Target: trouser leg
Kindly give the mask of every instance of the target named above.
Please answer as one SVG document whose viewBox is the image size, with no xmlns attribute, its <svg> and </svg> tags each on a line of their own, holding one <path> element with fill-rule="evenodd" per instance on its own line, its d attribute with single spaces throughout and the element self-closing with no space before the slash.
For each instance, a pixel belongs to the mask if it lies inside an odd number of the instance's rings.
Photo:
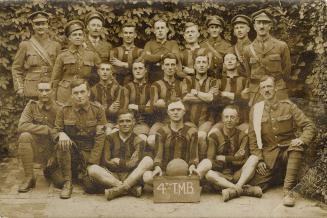
<svg viewBox="0 0 327 218">
<path fill-rule="evenodd" d="M 125 180 L 124 183 L 129 188 L 137 184 L 141 179 L 143 175 L 147 170 L 151 170 L 153 166 L 153 159 L 147 156 L 145 157 L 144 157 L 138 165 L 137 168 L 134 169 Z"/>
<path fill-rule="evenodd" d="M 63 151 L 59 149 L 57 151 L 57 156 L 58 164 L 62 174 L 64 181 L 72 181 L 72 169 L 71 156 L 71 152 L 70 150 L 66 151 Z"/>
<path fill-rule="evenodd" d="M 33 137 L 30 133 L 24 132 L 19 136 L 18 143 L 19 143 L 18 148 L 19 157 L 22 162 L 23 168 L 24 169 L 25 177 L 32 177 L 34 176 L 33 167 L 34 157 L 34 153 L 32 145 L 33 141 Z"/>
<path fill-rule="evenodd" d="M 288 154 L 288 159 L 287 164 L 286 173 L 284 181 L 284 190 L 287 191 L 288 191 L 294 188 L 297 183 L 298 175 L 299 170 L 300 172 L 301 162 L 302 164 L 303 155 L 301 151 L 289 151 Z"/>
</svg>

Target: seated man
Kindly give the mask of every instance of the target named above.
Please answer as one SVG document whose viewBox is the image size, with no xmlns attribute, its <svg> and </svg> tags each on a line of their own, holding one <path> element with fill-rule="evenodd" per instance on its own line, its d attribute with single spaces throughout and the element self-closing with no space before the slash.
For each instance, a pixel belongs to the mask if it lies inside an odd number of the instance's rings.
<svg viewBox="0 0 327 218">
<path fill-rule="evenodd" d="M 133 75 L 134 80 L 126 85 L 127 95 L 129 103 L 128 105 L 128 109 L 133 111 L 135 115 L 135 120 L 136 122 L 134 128 L 134 133 L 140 137 L 145 141 L 147 141 L 147 137 L 150 129 L 148 123 L 148 121 L 152 112 L 150 105 L 150 84 L 147 83 L 146 79 L 146 75 L 147 71 L 144 62 L 136 60 L 132 65 L 132 69 Z"/>
<path fill-rule="evenodd" d="M 186 105 L 188 110 L 187 113 L 187 119 L 188 123 L 195 124 L 198 129 L 199 151 L 199 156 L 200 160 L 206 157 L 207 149 L 207 135 L 213 124 L 213 114 L 211 109 L 210 111 L 210 105 L 216 100 L 218 96 L 219 84 L 215 78 L 208 76 L 209 58 L 206 54 L 202 53 L 198 53 L 195 57 L 194 68 L 196 72 L 196 76 L 189 76 L 184 79 L 184 83 L 186 87 L 183 91 L 183 101 Z"/>
<path fill-rule="evenodd" d="M 202 178 L 207 171 L 211 168 L 211 164 L 209 160 L 203 162 L 203 164 L 198 166 L 198 168 L 195 168 L 199 161 L 198 154 L 197 133 L 195 128 L 189 126 L 184 124 L 183 117 L 185 113 L 185 108 L 182 102 L 178 100 L 179 101 L 171 102 L 168 106 L 168 110 L 167 110 L 170 121 L 170 123 L 163 126 L 156 134 L 155 144 L 156 152 L 154 160 L 154 165 L 155 167 L 153 171 L 148 171 L 143 174 L 143 179 L 146 184 L 152 185 L 154 176 L 162 176 L 167 169 L 170 162 L 171 163 L 180 163 L 180 161 L 173 161 L 177 159 L 181 159 L 186 162 L 184 165 L 188 166 L 189 172 L 190 175 L 194 173 L 198 175 Z M 179 168 L 182 166 L 170 166 L 170 169 Z M 203 169 L 202 165 L 207 167 Z"/>
<path fill-rule="evenodd" d="M 261 188 L 245 185 L 254 175 L 256 166 L 258 162 L 258 158 L 253 155 L 248 158 L 249 153 L 248 140 L 247 134 L 237 128 L 236 128 L 239 118 L 239 114 L 237 106 L 229 105 L 224 108 L 222 115 L 223 126 L 216 129 L 209 135 L 208 140 L 209 145 L 208 148 L 208 157 L 212 162 L 212 170 L 208 171 L 205 176 L 208 182 L 212 184 L 219 189 L 223 189 L 222 192 L 223 201 L 227 201 L 233 198 L 243 195 L 261 197 L 262 193 Z"/>
<path fill-rule="evenodd" d="M 44 79 L 39 82 L 37 87 L 38 93 L 38 101 L 32 100 L 29 101 L 21 115 L 18 125 L 18 132 L 20 132 L 18 140 L 18 152 L 19 158 L 22 162 L 25 175 L 24 181 L 22 183 L 19 187 L 18 192 L 26 192 L 35 187 L 36 182 L 36 178 L 34 174 L 33 167 L 34 160 L 41 159 L 41 164 L 43 165 L 44 175 L 52 180 L 55 185 L 60 187 L 63 183 L 62 176 L 56 172 L 51 170 L 55 162 L 55 157 L 52 155 L 54 150 L 53 135 L 54 131 L 55 133 L 54 126 L 56 114 L 60 107 L 54 100 L 49 97 L 53 94 L 53 90 L 51 87 L 50 79 L 48 80 Z"/>
<path fill-rule="evenodd" d="M 296 184 L 303 159 L 305 147 L 310 144 L 316 132 L 314 124 L 296 105 L 289 100 L 278 100 L 276 94 L 276 86 L 274 77 L 268 76 L 264 76 L 259 84 L 260 92 L 264 100 L 254 105 L 250 112 L 249 133 L 249 138 L 250 152 L 258 157 L 259 161 L 255 175 L 250 184 L 260 185 L 264 191 L 275 181 L 284 177 L 284 196 L 283 204 L 286 206 L 295 206 L 295 198 L 292 191 Z M 297 137 L 295 133 L 300 128 L 302 133 Z"/>
<path fill-rule="evenodd" d="M 134 133 L 133 129 L 135 122 L 133 114 L 134 113 L 126 111 L 127 112 L 121 112 L 118 117 L 118 125 L 119 131 L 113 133 L 108 136 L 105 141 L 103 166 L 95 165 L 88 166 L 88 174 L 92 179 L 95 185 L 106 189 L 105 193 L 107 200 L 111 200 L 117 197 L 121 196 L 130 191 L 137 197 L 141 196 L 142 188 L 138 184 L 142 178 L 143 173 L 147 170 L 150 170 L 153 166 L 153 160 L 149 157 L 143 157 L 144 146 L 146 142 Z"/>
<path fill-rule="evenodd" d="M 102 62 L 98 68 L 98 72 L 100 80 L 95 86 L 91 88 L 91 100 L 100 103 L 105 111 L 108 122 L 106 126 L 106 135 L 110 134 L 113 131 L 117 131 L 117 128 L 115 128 L 117 116 L 119 112 L 127 109 L 128 101 L 125 89 L 118 84 L 114 78 L 112 65 L 106 62 Z"/>
<path fill-rule="evenodd" d="M 56 136 L 55 138 L 58 138 L 58 143 L 56 147 L 59 166 L 64 180 L 64 185 L 60 197 L 66 199 L 71 197 L 72 189 L 72 179 L 80 179 L 86 191 L 90 188 L 91 181 L 90 180 L 86 173 L 87 166 L 91 164 L 99 164 L 103 148 L 105 137 L 104 129 L 107 122 L 106 120 L 105 113 L 101 106 L 89 101 L 90 91 L 87 81 L 83 79 L 78 79 L 71 82 L 71 87 L 72 92 L 71 96 L 72 102 L 66 105 L 58 111 L 55 122 Z"/>
</svg>

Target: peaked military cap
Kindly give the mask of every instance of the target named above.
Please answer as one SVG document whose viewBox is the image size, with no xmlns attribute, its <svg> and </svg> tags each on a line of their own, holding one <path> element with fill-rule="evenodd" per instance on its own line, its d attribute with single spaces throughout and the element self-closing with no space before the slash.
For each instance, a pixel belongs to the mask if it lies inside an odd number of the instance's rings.
<svg viewBox="0 0 327 218">
<path fill-rule="evenodd" d="M 85 22 L 86 24 L 91 20 L 95 18 L 96 18 L 102 21 L 103 23 L 105 19 L 104 20 L 104 16 L 99 12 L 97 11 L 93 11 L 89 13 L 88 13 L 85 18 Z"/>
<path fill-rule="evenodd" d="M 253 23 L 256 20 L 266 21 L 273 22 L 274 20 L 274 18 L 272 14 L 265 9 L 261 9 L 261 10 L 255 12 L 251 15 L 252 17 Z"/>
<path fill-rule="evenodd" d="M 78 20 L 71 20 L 73 21 L 69 21 L 65 26 L 65 32 L 66 36 L 68 36 L 73 32 L 77 30 L 84 30 L 84 25 L 82 21 Z"/>
<path fill-rule="evenodd" d="M 251 18 L 245 15 L 241 14 L 234 16 L 231 21 L 231 22 L 233 26 L 238 23 L 243 23 L 248 25 L 249 27 L 251 23 Z"/>
<path fill-rule="evenodd" d="M 211 15 L 213 16 L 208 16 L 206 20 L 206 26 L 209 27 L 211 25 L 218 25 L 222 27 L 223 28 L 225 27 L 225 23 L 223 19 L 224 18 L 220 18 L 222 17 L 215 15 Z"/>
<path fill-rule="evenodd" d="M 34 12 L 28 16 L 28 20 L 29 19 L 33 22 L 35 22 L 48 21 L 50 14 L 46 12 L 42 11 L 37 11 L 35 12 Z"/>
</svg>

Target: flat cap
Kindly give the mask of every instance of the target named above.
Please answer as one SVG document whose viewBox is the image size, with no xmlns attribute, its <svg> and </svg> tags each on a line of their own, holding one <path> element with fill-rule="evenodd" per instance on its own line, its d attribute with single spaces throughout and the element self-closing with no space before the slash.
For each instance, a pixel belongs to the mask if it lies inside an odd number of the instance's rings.
<svg viewBox="0 0 327 218">
<path fill-rule="evenodd" d="M 255 12 L 251 15 L 253 22 L 256 20 L 266 21 L 273 22 L 274 18 L 272 14 L 270 13 L 265 9 L 261 9 L 261 10 Z"/>
<path fill-rule="evenodd" d="M 250 26 L 251 22 L 251 18 L 245 15 L 240 14 L 235 16 L 234 16 L 231 21 L 231 22 L 233 26 L 238 23 L 242 23 L 247 25 Z"/>
<path fill-rule="evenodd" d="M 212 16 L 208 16 L 206 20 L 206 26 L 209 27 L 211 25 L 218 25 L 222 27 L 223 28 L 225 27 L 225 23 L 223 19 L 224 18 L 219 17 L 221 16 L 214 15 Z"/>
<path fill-rule="evenodd" d="M 82 21 L 78 20 L 72 20 L 68 22 L 65 26 L 65 32 L 66 36 L 68 36 L 73 32 L 77 30 L 84 30 L 85 26 L 84 28 L 84 23 Z"/>
<path fill-rule="evenodd" d="M 85 22 L 87 25 L 89 21 L 95 18 L 101 20 L 103 23 L 105 19 L 104 20 L 104 16 L 99 12 L 97 11 L 93 11 L 89 13 L 88 13 L 85 18 Z"/>
<path fill-rule="evenodd" d="M 49 15 L 50 17 L 49 13 L 42 11 L 37 11 L 32 13 L 28 16 L 28 20 L 29 19 L 33 22 L 35 22 L 48 21 Z"/>
</svg>

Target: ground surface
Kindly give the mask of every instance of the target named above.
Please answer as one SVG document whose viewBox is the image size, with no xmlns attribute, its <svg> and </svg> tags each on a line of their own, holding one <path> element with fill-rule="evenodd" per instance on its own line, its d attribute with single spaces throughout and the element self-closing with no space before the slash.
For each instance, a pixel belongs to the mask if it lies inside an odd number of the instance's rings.
<svg viewBox="0 0 327 218">
<path fill-rule="evenodd" d="M 202 194 L 200 203 L 170 203 L 154 204 L 153 199 L 151 194 L 146 194 L 140 198 L 136 198 L 128 196 L 110 201 L 106 201 L 103 195 L 91 195 L 85 194 L 79 186 L 74 186 L 73 194 L 71 199 L 65 200 L 59 199 L 60 190 L 55 188 L 44 179 L 40 170 L 36 170 L 37 178 L 37 188 L 28 193 L 17 193 L 19 181 L 22 177 L 22 170 L 19 166 L 18 161 L 14 158 L 9 158 L 0 162 L 0 218 L 7 217 L 311 217 L 327 217 L 327 206 L 316 201 L 308 200 L 298 196 L 295 208 L 284 208 L 281 202 L 282 198 L 282 188 L 275 188 L 270 190 L 260 199 L 245 197 L 232 200 L 227 203 L 223 202 L 220 195 L 216 194 Z"/>
</svg>

